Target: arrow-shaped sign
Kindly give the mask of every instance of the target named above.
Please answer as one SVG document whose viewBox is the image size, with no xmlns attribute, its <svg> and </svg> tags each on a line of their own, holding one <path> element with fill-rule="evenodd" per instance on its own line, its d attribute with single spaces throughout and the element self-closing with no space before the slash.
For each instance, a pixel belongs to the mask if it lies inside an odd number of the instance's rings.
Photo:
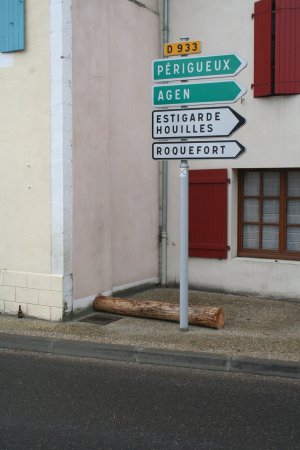
<svg viewBox="0 0 300 450">
<path fill-rule="evenodd" d="M 187 159 L 235 159 L 242 155 L 245 151 L 245 147 L 237 141 L 232 140 L 230 141 L 200 141 L 178 142 L 157 142 L 152 144 L 152 157 L 156 160 Z"/>
<path fill-rule="evenodd" d="M 153 81 L 159 82 L 166 81 L 188 79 L 220 77 L 234 76 L 247 66 L 247 62 L 238 55 L 234 53 L 230 54 L 224 54 L 182 58 L 162 59 L 154 60 L 152 64 L 152 69 Z"/>
<path fill-rule="evenodd" d="M 161 85 L 153 86 L 153 106 L 159 106 L 187 105 L 194 104 L 207 104 L 230 103 L 234 103 L 246 93 L 247 89 L 234 80 L 223 80 L 225 81 L 220 81 L 200 83 L 186 83 Z"/>
<path fill-rule="evenodd" d="M 167 110 L 155 110 L 152 114 L 152 138 L 157 139 L 187 138 L 202 137 L 227 137 L 231 135 L 245 123 L 245 119 L 236 112 L 231 107 L 220 107 L 218 108 L 181 109 Z"/>
</svg>

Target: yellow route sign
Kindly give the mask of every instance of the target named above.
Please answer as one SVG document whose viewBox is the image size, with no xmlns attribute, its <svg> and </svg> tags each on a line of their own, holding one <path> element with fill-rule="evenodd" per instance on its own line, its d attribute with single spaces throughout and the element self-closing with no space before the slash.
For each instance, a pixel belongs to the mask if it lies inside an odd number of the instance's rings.
<svg viewBox="0 0 300 450">
<path fill-rule="evenodd" d="M 164 44 L 164 56 L 173 56 L 184 55 L 200 53 L 201 51 L 201 42 L 199 41 L 182 41 L 180 42 L 172 43 L 168 43 Z"/>
</svg>

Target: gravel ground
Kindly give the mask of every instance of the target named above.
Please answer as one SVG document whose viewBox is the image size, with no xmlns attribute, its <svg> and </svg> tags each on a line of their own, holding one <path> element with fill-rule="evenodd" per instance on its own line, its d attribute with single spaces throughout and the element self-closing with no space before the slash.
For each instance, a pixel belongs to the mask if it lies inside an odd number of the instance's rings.
<svg viewBox="0 0 300 450">
<path fill-rule="evenodd" d="M 261 298 L 190 291 L 189 296 L 189 304 L 223 307 L 225 314 L 225 324 L 223 329 L 219 330 L 197 326 L 189 326 L 189 331 L 185 333 L 180 332 L 178 323 L 147 319 L 124 317 L 107 325 L 91 324 L 77 320 L 66 322 L 50 322 L 28 318 L 20 319 L 6 315 L 0 315 L 0 332 L 17 334 L 45 336 L 59 339 L 78 340 L 116 344 L 132 345 L 141 347 L 224 354 L 234 356 L 247 356 L 263 358 L 296 361 L 300 362 L 300 302 L 295 302 L 284 300 L 265 299 Z M 179 303 L 179 294 L 178 289 L 166 289 L 158 288 L 144 291 L 131 297 L 135 298 Z"/>
</svg>

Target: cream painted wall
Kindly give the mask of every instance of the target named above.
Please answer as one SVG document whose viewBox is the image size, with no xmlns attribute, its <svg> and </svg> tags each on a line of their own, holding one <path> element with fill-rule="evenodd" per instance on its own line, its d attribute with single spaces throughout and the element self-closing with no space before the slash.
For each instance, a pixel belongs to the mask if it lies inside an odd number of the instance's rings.
<svg viewBox="0 0 300 450">
<path fill-rule="evenodd" d="M 45 0 L 27 0 L 25 12 L 26 46 L 25 51 L 0 55 L 0 133 L 1 137 L 0 152 L 1 157 L 0 172 L 0 202 L 1 208 L 0 231 L 0 269 L 29 272 L 51 273 L 51 227 L 50 182 L 50 79 L 49 2 Z"/>
<path fill-rule="evenodd" d="M 170 4 L 170 42 L 178 41 L 181 37 L 188 36 L 191 40 L 199 38 L 202 42 L 202 55 L 219 54 L 225 52 L 235 52 L 248 61 L 248 66 L 235 78 L 249 90 L 243 99 L 231 106 L 247 120 L 246 124 L 231 137 L 246 146 L 246 153 L 237 160 L 211 161 L 189 161 L 190 169 L 228 168 L 231 183 L 228 188 L 229 201 L 228 218 L 228 243 L 231 248 L 227 260 L 221 261 L 211 259 L 189 258 L 189 279 L 191 286 L 213 290 L 233 292 L 244 292 L 288 298 L 299 298 L 300 290 L 299 280 L 300 266 L 299 262 L 236 258 L 237 240 L 237 168 L 300 167 L 300 131 L 299 122 L 300 96 L 296 95 L 254 99 L 251 87 L 253 80 L 253 21 L 251 17 L 254 7 L 254 0 L 232 0 L 228 2 L 221 0 L 172 0 Z M 169 165 L 168 236 L 168 282 L 179 282 L 179 162 L 171 161 Z"/>
<path fill-rule="evenodd" d="M 151 159 L 151 61 L 159 56 L 159 18 L 157 12 L 157 1 L 147 1 L 145 9 L 130 1 L 86 0 L 84 8 L 80 8 L 81 0 L 73 0 L 73 7 L 73 171 L 74 192 L 73 265 L 74 299 L 84 298 L 119 286 L 158 278 L 158 234 L 159 230 L 158 207 L 158 164 Z"/>
</svg>

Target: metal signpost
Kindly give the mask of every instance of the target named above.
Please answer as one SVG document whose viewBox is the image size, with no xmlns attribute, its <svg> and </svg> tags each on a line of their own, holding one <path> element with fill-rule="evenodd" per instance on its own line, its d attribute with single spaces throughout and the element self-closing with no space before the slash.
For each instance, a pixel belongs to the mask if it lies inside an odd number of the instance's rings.
<svg viewBox="0 0 300 450">
<path fill-rule="evenodd" d="M 189 195 L 188 197 L 189 181 L 189 170 L 188 161 L 181 157 L 180 172 L 180 331 L 188 331 L 188 203 Z"/>
<path fill-rule="evenodd" d="M 152 156 L 154 160 L 181 159 L 180 170 L 180 331 L 188 331 L 188 181 L 189 172 L 188 159 L 235 159 L 241 156 L 245 151 L 245 147 L 235 140 L 186 140 L 193 138 L 204 138 L 227 137 L 231 135 L 245 123 L 245 119 L 228 106 L 218 107 L 188 108 L 188 106 L 197 104 L 202 105 L 234 103 L 248 91 L 235 80 L 209 81 L 197 83 L 187 81 L 197 79 L 235 76 L 247 65 L 246 61 L 234 53 L 227 54 L 160 59 L 153 61 L 152 69 L 153 81 L 158 83 L 177 80 L 181 84 L 158 84 L 152 88 L 153 106 L 165 108 L 153 111 L 152 118 L 152 135 L 154 139 L 164 139 L 168 141 L 154 142 L 152 146 Z M 189 42 L 187 38 L 182 38 L 180 43 L 166 44 L 165 55 L 170 56 L 179 54 L 184 55 L 195 53 L 197 48 L 194 42 Z M 180 106 L 185 109 L 164 109 L 171 106 Z"/>
</svg>

